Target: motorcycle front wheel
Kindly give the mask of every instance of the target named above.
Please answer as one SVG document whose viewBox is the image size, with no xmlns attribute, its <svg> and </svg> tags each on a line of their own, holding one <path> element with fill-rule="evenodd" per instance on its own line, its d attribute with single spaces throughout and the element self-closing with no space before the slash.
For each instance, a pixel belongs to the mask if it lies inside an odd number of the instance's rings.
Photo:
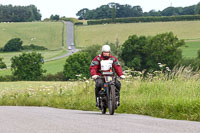
<svg viewBox="0 0 200 133">
<path fill-rule="evenodd" d="M 115 110 L 115 107 L 116 103 L 115 105 L 116 101 L 115 95 L 116 97 L 115 91 L 116 87 L 113 85 L 111 85 L 111 86 L 108 98 L 108 102 L 109 114 L 112 115 L 113 115 Z"/>
</svg>

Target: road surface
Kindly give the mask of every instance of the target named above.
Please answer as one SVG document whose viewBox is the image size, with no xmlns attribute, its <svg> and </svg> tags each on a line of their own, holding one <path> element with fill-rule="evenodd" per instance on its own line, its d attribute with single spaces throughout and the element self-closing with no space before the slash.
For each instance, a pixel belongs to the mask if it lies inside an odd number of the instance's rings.
<svg viewBox="0 0 200 133">
<path fill-rule="evenodd" d="M 72 110 L 60 109 L 45 107 L 26 107 L 0 106 L 0 133 L 200 133 L 200 122 L 173 120 L 155 118 L 147 116 L 140 115 L 126 114 L 116 114 L 112 116 L 110 115 L 103 115 L 99 112 L 82 111 Z"/>
<path fill-rule="evenodd" d="M 61 56 L 60 56 L 53 58 L 45 60 L 44 61 L 46 62 L 55 60 L 63 58 L 68 56 L 79 51 L 79 50 L 75 48 L 74 43 L 74 24 L 72 22 L 68 21 L 67 22 L 63 22 L 67 25 L 67 29 L 66 40 L 68 42 L 66 42 L 68 50 L 68 53 Z"/>
</svg>

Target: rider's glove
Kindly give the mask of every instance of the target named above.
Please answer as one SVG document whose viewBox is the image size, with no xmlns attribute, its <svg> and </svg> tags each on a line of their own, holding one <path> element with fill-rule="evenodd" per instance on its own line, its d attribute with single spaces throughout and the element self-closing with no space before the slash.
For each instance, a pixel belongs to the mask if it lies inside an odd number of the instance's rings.
<svg viewBox="0 0 200 133">
<path fill-rule="evenodd" d="M 123 75 L 120 76 L 121 79 L 125 79 L 125 76 Z"/>
<path fill-rule="evenodd" d="M 93 74 L 92 79 L 96 79 L 100 76 L 98 75 L 94 75 Z"/>
</svg>

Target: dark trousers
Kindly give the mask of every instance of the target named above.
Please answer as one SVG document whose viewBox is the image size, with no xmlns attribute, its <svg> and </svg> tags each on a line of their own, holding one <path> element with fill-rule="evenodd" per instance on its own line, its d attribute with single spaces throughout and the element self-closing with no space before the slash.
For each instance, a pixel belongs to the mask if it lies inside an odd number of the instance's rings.
<svg viewBox="0 0 200 133">
<path fill-rule="evenodd" d="M 98 94 L 98 93 L 101 89 L 102 88 L 104 87 L 104 79 L 100 78 L 98 78 L 94 81 L 96 82 L 95 89 L 95 95 L 97 98 Z M 116 94 L 120 95 L 119 94 L 120 91 L 121 85 L 120 81 L 116 79 Z"/>
</svg>

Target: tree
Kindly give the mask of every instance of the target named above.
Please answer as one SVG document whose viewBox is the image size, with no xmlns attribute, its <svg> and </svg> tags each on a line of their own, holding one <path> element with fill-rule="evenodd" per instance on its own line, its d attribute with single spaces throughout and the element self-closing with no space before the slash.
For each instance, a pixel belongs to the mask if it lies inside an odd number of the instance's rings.
<svg viewBox="0 0 200 133">
<path fill-rule="evenodd" d="M 181 15 L 194 15 L 195 7 L 195 5 L 191 6 L 185 7 L 182 9 Z"/>
<path fill-rule="evenodd" d="M 147 43 L 148 45 L 148 38 L 144 36 L 141 36 L 139 37 L 135 35 L 131 36 L 129 36 L 128 40 L 126 40 L 124 44 L 122 46 L 122 50 L 121 57 L 123 60 L 126 66 L 127 66 L 131 68 L 135 68 L 137 70 L 142 70 L 146 68 L 145 63 L 145 59 L 147 55 L 147 52 L 146 54 L 144 48 Z"/>
<path fill-rule="evenodd" d="M 80 20 L 85 19 L 86 19 L 86 16 L 85 16 L 87 13 L 89 9 L 88 8 L 84 8 L 82 9 L 76 13 L 76 15 L 77 17 L 78 15 Z"/>
<path fill-rule="evenodd" d="M 135 17 L 142 16 L 143 12 L 141 7 L 139 6 L 133 6 L 133 7 L 127 4 L 125 5 L 121 5 L 117 3 L 111 2 L 113 3 L 108 3 L 107 5 L 103 5 L 95 9 L 91 10 L 84 8 L 79 11 L 78 11 L 76 15 L 79 16 L 79 19 L 97 19 L 112 18 L 113 22 L 115 19 L 115 18 L 128 17 Z"/>
<path fill-rule="evenodd" d="M 161 16 L 161 14 L 159 10 L 158 12 L 154 10 L 150 10 L 148 14 L 148 15 L 145 16 Z"/>
<path fill-rule="evenodd" d="M 180 15 L 180 8 L 171 7 L 169 7 L 165 9 L 160 13 L 164 16 L 167 16 Z"/>
<path fill-rule="evenodd" d="M 18 51 L 22 50 L 23 49 L 22 45 L 23 43 L 21 39 L 19 38 L 14 38 L 10 40 L 6 43 L 6 44 L 3 49 L 3 51 L 7 52 Z"/>
<path fill-rule="evenodd" d="M 87 54 L 89 53 L 83 52 L 79 52 L 69 56 L 66 60 L 64 67 L 64 72 L 63 70 L 64 75 L 68 81 L 70 79 L 75 79 L 84 78 L 84 77 L 88 78 L 90 77 L 89 66 L 90 68 L 91 59 L 89 55 Z"/>
<path fill-rule="evenodd" d="M 200 2 L 196 5 L 195 10 L 195 12 L 194 10 L 195 14 L 200 14 Z"/>
<path fill-rule="evenodd" d="M 58 21 L 60 18 L 60 16 L 58 15 L 51 15 L 50 18 L 52 20 Z"/>
<path fill-rule="evenodd" d="M 17 77 L 18 80 L 22 80 L 31 81 L 40 80 L 40 76 L 41 78 L 42 74 L 46 72 L 46 70 L 43 70 L 42 65 L 44 62 L 43 63 L 43 58 L 40 53 L 33 52 L 31 53 L 22 53 L 21 55 L 12 57 L 11 60 L 11 68 L 13 75 Z"/>
<path fill-rule="evenodd" d="M 6 64 L 3 62 L 3 58 L 0 58 L 0 69 L 2 69 L 7 68 Z"/>
<path fill-rule="evenodd" d="M 25 22 L 36 21 L 41 20 L 41 16 L 40 12 L 37 8 L 37 7 L 33 5 L 25 6 L 17 6 L 7 5 L 3 6 L 5 5 L 0 5 L 0 22 Z"/>
<path fill-rule="evenodd" d="M 149 42 L 145 47 L 145 53 L 149 53 L 147 57 L 146 55 L 146 68 L 149 69 L 158 70 L 159 68 L 158 63 L 166 64 L 171 70 L 182 58 L 182 52 L 180 48 L 182 46 L 185 44 L 183 40 L 179 40 L 172 32 L 167 33 L 159 34 L 151 38 Z"/>
<path fill-rule="evenodd" d="M 93 59 L 94 59 L 99 53 L 100 55 L 99 50 L 101 50 L 101 47 L 103 46 L 99 45 L 91 45 L 93 46 L 89 46 L 83 49 L 83 52 L 89 53 L 88 54 L 92 60 Z"/>
<path fill-rule="evenodd" d="M 130 35 L 128 39 L 122 46 L 122 52 L 121 57 L 124 61 L 126 66 L 136 69 L 141 71 L 145 69 L 149 71 L 154 70 L 158 70 L 159 68 L 158 63 L 166 64 L 166 65 L 172 69 L 182 58 L 182 54 L 180 49 L 179 48 L 184 45 L 184 41 L 183 40 L 179 40 L 176 36 L 174 36 L 172 32 L 168 32 L 170 33 L 166 33 L 155 35 L 157 36 L 149 37 L 141 36 L 139 37 L 135 35 L 131 36 Z"/>
</svg>

